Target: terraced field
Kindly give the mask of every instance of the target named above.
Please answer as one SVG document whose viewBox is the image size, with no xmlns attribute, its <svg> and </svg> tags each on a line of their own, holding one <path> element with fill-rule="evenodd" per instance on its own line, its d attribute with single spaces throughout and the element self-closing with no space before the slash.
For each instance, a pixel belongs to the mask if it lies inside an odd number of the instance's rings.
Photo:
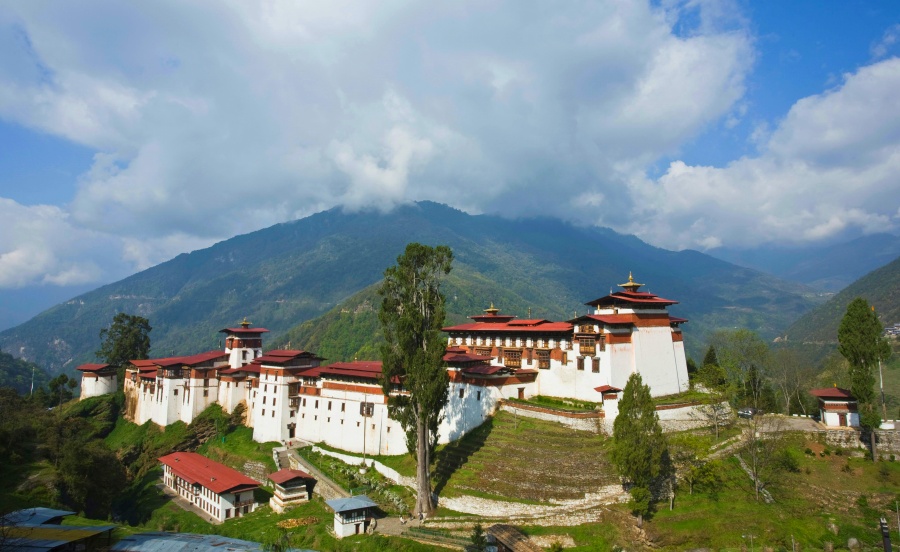
<svg viewBox="0 0 900 552">
<path fill-rule="evenodd" d="M 495 417 L 461 440 L 443 447 L 438 453 L 435 474 L 435 490 L 442 496 L 470 495 L 533 503 L 542 503 L 583 498 L 586 493 L 595 492 L 601 487 L 618 483 L 618 478 L 606 458 L 606 439 L 593 433 L 576 431 L 556 423 L 515 416 L 507 412 L 499 412 Z"/>
</svg>

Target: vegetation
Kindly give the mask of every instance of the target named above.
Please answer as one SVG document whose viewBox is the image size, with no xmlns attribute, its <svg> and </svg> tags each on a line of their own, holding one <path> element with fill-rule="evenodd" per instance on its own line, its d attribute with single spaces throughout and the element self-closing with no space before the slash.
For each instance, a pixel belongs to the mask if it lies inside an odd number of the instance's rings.
<svg viewBox="0 0 900 552">
<path fill-rule="evenodd" d="M 838 331 L 839 344 L 838 349 L 842 356 L 848 361 L 851 391 L 856 400 L 861 426 L 869 431 L 873 462 L 877 457 L 875 436 L 873 430 L 881 425 L 881 415 L 878 410 L 874 387 L 875 381 L 874 371 L 878 364 L 888 358 L 891 352 L 890 346 L 882 336 L 883 329 L 874 311 L 865 299 L 856 298 L 848 305 L 846 313 L 842 319 Z"/>
<path fill-rule="evenodd" d="M 442 420 L 442 411 L 447 399 L 449 382 L 443 359 L 446 348 L 441 332 L 445 317 L 445 299 L 440 290 L 440 277 L 450 272 L 453 255 L 447 246 L 430 247 L 411 242 L 397 261 L 397 265 L 387 268 L 379 294 L 383 297 L 379 317 L 385 341 L 382 350 L 383 370 L 381 381 L 385 396 L 389 397 L 390 416 L 400 422 L 406 433 L 408 450 L 416 452 L 417 466 L 417 493 L 416 512 L 431 516 L 435 506 L 431 485 L 431 465 L 438 438 L 438 428 Z M 392 394 L 398 381 L 409 394 Z"/>
<path fill-rule="evenodd" d="M 667 446 L 651 396 L 649 387 L 643 383 L 640 374 L 634 373 L 629 377 L 619 402 L 619 412 L 615 419 L 613 429 L 613 447 L 611 453 L 611 458 L 623 480 L 630 484 L 630 491 L 632 498 L 632 512 L 639 517 L 639 523 L 651 512 L 655 500 L 653 488 L 670 477 L 670 460 Z"/>
<path fill-rule="evenodd" d="M 364 317 L 355 311 L 365 300 L 343 303 L 356 293 L 378 283 L 384 270 L 409 241 L 448 244 L 457 257 L 453 274 L 446 279 L 448 322 L 457 323 L 493 302 L 506 312 L 524 317 L 532 306 L 535 318 L 569 319 L 573 311 L 584 311 L 583 303 L 604 293 L 632 270 L 645 275 L 652 289 L 680 301 L 674 314 L 691 319 L 687 345 L 699 359 L 705 336 L 716 328 L 741 326 L 757 331 L 769 340 L 814 304 L 804 288 L 691 251 L 673 252 L 658 250 L 634 238 L 603 229 L 579 227 L 551 220 L 513 220 L 489 216 L 473 216 L 436 204 L 423 202 L 386 213 L 370 212 L 346 213 L 336 209 L 224 241 L 209 248 L 186 254 L 47 310 L 25 323 L 0 333 L 0 348 L 29 358 L 54 375 L 95 359 L 99 330 L 119 312 L 150 318 L 154 325 L 151 357 L 194 353 L 221 347 L 218 330 L 245 317 L 271 330 L 266 343 L 273 343 L 295 326 L 340 307 L 328 322 L 342 321 L 341 333 L 363 340 L 341 354 L 357 354 L 375 334 L 343 322 Z M 322 352 L 293 337 L 291 345 Z M 310 330 L 308 335 L 323 335 L 324 330 Z M 324 356 L 338 361 L 337 351 Z M 378 351 L 375 344 L 365 351 Z"/>
<path fill-rule="evenodd" d="M 16 393 L 23 394 L 30 393 L 33 378 L 35 389 L 40 389 L 47 383 L 50 378 L 44 370 L 35 363 L 16 358 L 4 351 L 0 351 L 0 388 L 12 388 Z"/>
<path fill-rule="evenodd" d="M 152 329 L 147 318 L 120 312 L 113 317 L 111 325 L 107 328 L 100 329 L 99 336 L 101 343 L 100 347 L 95 353 L 97 357 L 106 363 L 117 368 L 117 373 L 120 384 L 124 381 L 125 368 L 130 360 L 141 360 L 149 358 L 150 346 L 150 340 L 149 333 Z"/>
</svg>

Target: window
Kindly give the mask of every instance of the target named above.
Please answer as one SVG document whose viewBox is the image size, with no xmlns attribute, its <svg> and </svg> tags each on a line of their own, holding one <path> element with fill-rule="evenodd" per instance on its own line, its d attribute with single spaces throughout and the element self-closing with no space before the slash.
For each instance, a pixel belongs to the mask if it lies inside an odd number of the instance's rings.
<svg viewBox="0 0 900 552">
<path fill-rule="evenodd" d="M 332 408 L 332 401 L 328 401 L 328 405 L 327 410 L 329 410 L 329 412 Z"/>
<path fill-rule="evenodd" d="M 226 382 L 226 388 L 230 388 L 230 382 Z"/>
<path fill-rule="evenodd" d="M 177 396 L 178 394 L 178 389 L 176 389 L 178 388 L 174 389 L 174 395 Z"/>
<path fill-rule="evenodd" d="M 303 398 L 302 401 L 302 406 L 305 407 L 306 405 L 306 398 Z"/>
<path fill-rule="evenodd" d="M 317 409 L 318 409 L 319 405 L 319 401 L 317 400 L 316 399 L 314 407 Z"/>
<path fill-rule="evenodd" d="M 204 389 L 203 394 L 204 397 L 208 397 L 208 389 Z"/>
<path fill-rule="evenodd" d="M 267 404 L 267 397 L 264 395 L 263 397 L 262 404 Z"/>
<path fill-rule="evenodd" d="M 341 406 L 341 412 L 345 412 L 345 409 L 346 403 L 342 403 Z"/>
<path fill-rule="evenodd" d="M 600 360 L 599 358 L 595 358 L 593 359 L 592 368 L 592 372 L 597 373 L 599 373 L 600 364 Z"/>
<path fill-rule="evenodd" d="M 475 354 L 477 355 L 484 356 L 491 356 L 492 352 L 490 348 L 476 348 L 475 350 Z"/>
<path fill-rule="evenodd" d="M 460 387 L 458 391 L 458 396 L 460 399 L 464 398 L 464 387 Z"/>
<path fill-rule="evenodd" d="M 550 369 L 550 350 L 537 350 L 538 362 L 538 369 Z"/>
<path fill-rule="evenodd" d="M 522 354 L 521 350 L 509 349 L 510 350 L 505 350 L 503 355 L 504 359 L 504 366 L 511 368 L 517 368 L 521 367 L 521 360 Z"/>
<path fill-rule="evenodd" d="M 479 401 L 480 401 L 481 397 L 481 391 L 477 391 L 476 396 L 476 400 Z"/>
<path fill-rule="evenodd" d="M 594 356 L 596 351 L 596 342 L 594 337 L 580 337 L 578 338 L 580 354 L 584 356 Z"/>
<path fill-rule="evenodd" d="M 273 402 L 272 406 L 274 407 L 276 406 L 277 398 L 273 398 Z"/>
<path fill-rule="evenodd" d="M 576 361 L 576 364 L 577 370 L 584 370 L 584 357 L 578 357 Z"/>
<path fill-rule="evenodd" d="M 391 428 L 389 425 L 386 430 L 386 433 L 390 433 Z M 373 424 L 373 428 L 374 430 L 374 426 Z"/>
<path fill-rule="evenodd" d="M 360 427 L 360 422 L 357 422 L 357 427 Z"/>
<path fill-rule="evenodd" d="M 267 384 L 264 384 L 264 392 L 267 392 Z"/>
<path fill-rule="evenodd" d="M 246 350 L 244 351 L 242 351 L 242 360 L 246 361 L 248 357 L 248 354 Z"/>
<path fill-rule="evenodd" d="M 262 409 L 262 415 L 263 417 L 266 413 L 266 410 L 264 409 Z"/>
<path fill-rule="evenodd" d="M 273 417 L 274 419 L 275 415 L 275 411 L 273 408 L 271 415 L 271 417 Z"/>
<path fill-rule="evenodd" d="M 295 412 L 294 410 L 290 410 L 289 413 L 289 417 L 293 418 L 294 416 L 295 418 Z"/>
<path fill-rule="evenodd" d="M 204 378 L 204 387 L 208 387 L 209 385 L 209 378 Z"/>
</svg>

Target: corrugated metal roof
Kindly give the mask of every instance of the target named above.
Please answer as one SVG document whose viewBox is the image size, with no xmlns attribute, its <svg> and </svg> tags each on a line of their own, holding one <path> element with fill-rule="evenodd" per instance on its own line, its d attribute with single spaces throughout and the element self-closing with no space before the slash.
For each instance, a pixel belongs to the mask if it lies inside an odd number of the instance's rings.
<svg viewBox="0 0 900 552">
<path fill-rule="evenodd" d="M 341 512 L 353 510 L 357 510 L 377 506 L 371 499 L 364 495 L 360 495 L 347 498 L 335 499 L 326 501 L 326 504 L 336 512 Z"/>
<path fill-rule="evenodd" d="M 74 514 L 77 512 L 40 507 L 23 509 L 8 513 L 0 518 L 8 525 L 40 525 L 55 518 L 60 518 Z"/>
<path fill-rule="evenodd" d="M 135 534 L 124 538 L 110 548 L 111 551 L 124 552 L 251 552 L 265 550 L 260 543 L 215 535 L 204 535 L 185 533 L 152 532 Z M 307 549 L 292 549 L 293 552 L 315 552 Z"/>
</svg>

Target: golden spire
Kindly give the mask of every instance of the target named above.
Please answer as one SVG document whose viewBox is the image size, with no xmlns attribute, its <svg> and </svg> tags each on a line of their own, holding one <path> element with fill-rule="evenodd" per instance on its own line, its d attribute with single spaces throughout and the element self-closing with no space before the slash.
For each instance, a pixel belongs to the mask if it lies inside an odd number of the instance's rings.
<svg viewBox="0 0 900 552">
<path fill-rule="evenodd" d="M 249 327 L 251 324 L 247 319 L 245 316 L 244 318 L 240 325 L 241 325 L 242 328 L 249 328 Z"/>
<path fill-rule="evenodd" d="M 629 272 L 628 282 L 623 284 L 619 284 L 619 287 L 622 287 L 629 291 L 635 292 L 644 284 L 636 283 L 630 270 Z"/>
<path fill-rule="evenodd" d="M 496 315 L 501 310 L 496 308 L 495 307 L 492 301 L 488 309 L 484 309 L 484 313 L 491 315 Z"/>
</svg>

